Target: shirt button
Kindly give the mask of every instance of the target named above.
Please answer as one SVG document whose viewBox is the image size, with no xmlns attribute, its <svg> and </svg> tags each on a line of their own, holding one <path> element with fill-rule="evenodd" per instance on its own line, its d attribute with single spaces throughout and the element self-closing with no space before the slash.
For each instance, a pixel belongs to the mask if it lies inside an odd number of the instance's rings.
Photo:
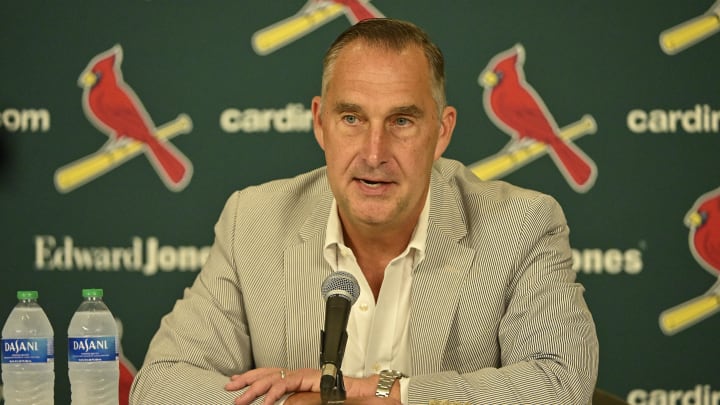
<svg viewBox="0 0 720 405">
<path fill-rule="evenodd" d="M 373 370 L 377 373 L 379 373 L 381 371 L 381 367 L 379 363 L 375 363 L 373 366 Z"/>
<path fill-rule="evenodd" d="M 359 305 L 359 309 L 363 312 L 365 312 L 367 311 L 369 307 L 367 303 L 362 303 Z"/>
</svg>

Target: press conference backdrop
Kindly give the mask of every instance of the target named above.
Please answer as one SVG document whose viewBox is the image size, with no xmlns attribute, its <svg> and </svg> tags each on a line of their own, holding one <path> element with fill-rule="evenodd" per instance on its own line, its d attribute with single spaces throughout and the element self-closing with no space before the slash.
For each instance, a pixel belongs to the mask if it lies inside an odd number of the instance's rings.
<svg viewBox="0 0 720 405">
<path fill-rule="evenodd" d="M 130 361 L 139 367 L 160 320 L 196 276 L 213 240 L 212 228 L 227 197 L 235 190 L 276 178 L 289 177 L 324 164 L 311 131 L 310 99 L 320 91 L 321 58 L 331 41 L 353 22 L 371 15 L 407 19 L 425 28 L 445 52 L 448 100 L 460 112 L 454 138 L 445 156 L 464 162 L 482 179 L 500 179 L 552 195 L 562 203 L 570 225 L 575 268 L 597 325 L 601 350 L 598 387 L 626 398 L 630 404 L 717 404 L 720 400 L 720 318 L 717 314 L 720 261 L 720 55 L 720 4 L 710 0 L 440 1 L 381 0 L 348 2 L 289 0 L 272 2 L 250 1 L 5 1 L 0 22 L 0 226 L 0 318 L 4 321 L 15 302 L 17 289 L 36 289 L 56 331 L 56 403 L 69 403 L 66 352 L 67 325 L 85 287 L 104 288 L 107 304 L 124 325 L 123 349 Z M 93 96 L 90 68 L 118 79 L 118 85 L 103 91 L 123 93 L 138 112 L 135 119 L 112 121 Z M 491 102 L 492 91 L 526 92 L 539 103 L 539 122 L 518 120 L 508 126 L 495 117 L 514 107 Z M 517 72 L 494 81 L 489 73 L 500 63 Z M 115 139 L 115 131 L 133 132 L 137 138 Z M 691 307 L 665 312 L 693 299 Z M 558 159 L 566 150 L 574 162 Z"/>
</svg>

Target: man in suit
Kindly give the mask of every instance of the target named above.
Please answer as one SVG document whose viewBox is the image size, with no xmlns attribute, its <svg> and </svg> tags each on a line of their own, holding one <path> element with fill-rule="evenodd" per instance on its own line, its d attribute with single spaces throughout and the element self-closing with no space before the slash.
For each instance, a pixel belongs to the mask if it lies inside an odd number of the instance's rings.
<svg viewBox="0 0 720 405">
<path fill-rule="evenodd" d="M 320 403 L 318 357 L 325 310 L 319 286 L 329 274 L 342 269 L 359 279 L 361 294 L 351 311 L 343 370 L 349 403 L 367 403 L 377 395 L 392 404 L 588 404 L 597 376 L 598 346 L 594 325 L 572 268 L 567 223 L 560 207 L 552 197 L 497 181 L 481 181 L 460 163 L 442 157 L 455 127 L 456 110 L 445 102 L 443 55 L 422 30 L 406 22 L 384 19 L 365 20 L 348 29 L 333 43 L 324 60 L 321 95 L 312 101 L 315 136 L 326 157 L 326 166 L 290 179 L 279 180 L 237 191 L 229 199 L 216 226 L 216 239 L 208 260 L 196 280 L 161 323 L 133 386 L 132 401 L 136 404 L 173 403 Z"/>
</svg>

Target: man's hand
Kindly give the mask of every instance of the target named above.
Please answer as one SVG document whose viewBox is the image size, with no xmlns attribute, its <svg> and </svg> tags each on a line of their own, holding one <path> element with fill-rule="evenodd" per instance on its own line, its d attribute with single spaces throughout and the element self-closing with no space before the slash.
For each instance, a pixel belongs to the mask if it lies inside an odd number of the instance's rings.
<svg viewBox="0 0 720 405">
<path fill-rule="evenodd" d="M 284 403 L 284 405 L 322 405 L 321 395 L 318 393 L 296 393 L 289 396 Z"/>
<path fill-rule="evenodd" d="M 278 368 L 259 368 L 237 375 L 233 375 L 230 382 L 225 385 L 225 389 L 229 391 L 234 391 L 247 387 L 246 391 L 234 400 L 235 405 L 247 405 L 260 396 L 265 395 L 264 404 L 273 404 L 285 394 L 295 392 L 319 392 L 320 375 L 320 371 L 316 369 L 306 369 L 290 370 Z"/>
<path fill-rule="evenodd" d="M 287 393 L 319 393 L 312 395 L 303 395 L 295 394 L 288 398 L 286 404 L 307 404 L 320 403 L 320 382 L 321 372 L 317 369 L 303 369 L 291 370 L 279 368 L 259 368 L 237 375 L 233 375 L 230 382 L 225 385 L 225 389 L 229 391 L 236 391 L 247 387 L 247 390 L 235 399 L 235 405 L 247 405 L 260 396 L 265 395 L 263 404 L 273 404 Z M 363 378 L 343 377 L 349 404 L 353 403 L 353 398 L 366 398 L 373 401 L 375 391 L 378 381 L 378 374 Z M 364 399 L 356 403 L 366 403 Z M 394 403 L 389 401 L 385 404 Z"/>
</svg>

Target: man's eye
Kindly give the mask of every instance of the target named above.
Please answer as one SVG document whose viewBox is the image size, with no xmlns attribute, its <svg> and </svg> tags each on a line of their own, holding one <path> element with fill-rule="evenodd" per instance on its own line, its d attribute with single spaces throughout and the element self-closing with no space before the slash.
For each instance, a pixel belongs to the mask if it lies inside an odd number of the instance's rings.
<svg viewBox="0 0 720 405">
<path fill-rule="evenodd" d="M 357 117 L 356 117 L 352 115 L 347 115 L 342 117 L 342 119 L 348 124 L 355 125 L 358 121 Z"/>
<path fill-rule="evenodd" d="M 397 126 L 406 126 L 412 123 L 411 122 L 409 119 L 402 117 L 400 117 L 396 119 L 395 122 Z"/>
</svg>

